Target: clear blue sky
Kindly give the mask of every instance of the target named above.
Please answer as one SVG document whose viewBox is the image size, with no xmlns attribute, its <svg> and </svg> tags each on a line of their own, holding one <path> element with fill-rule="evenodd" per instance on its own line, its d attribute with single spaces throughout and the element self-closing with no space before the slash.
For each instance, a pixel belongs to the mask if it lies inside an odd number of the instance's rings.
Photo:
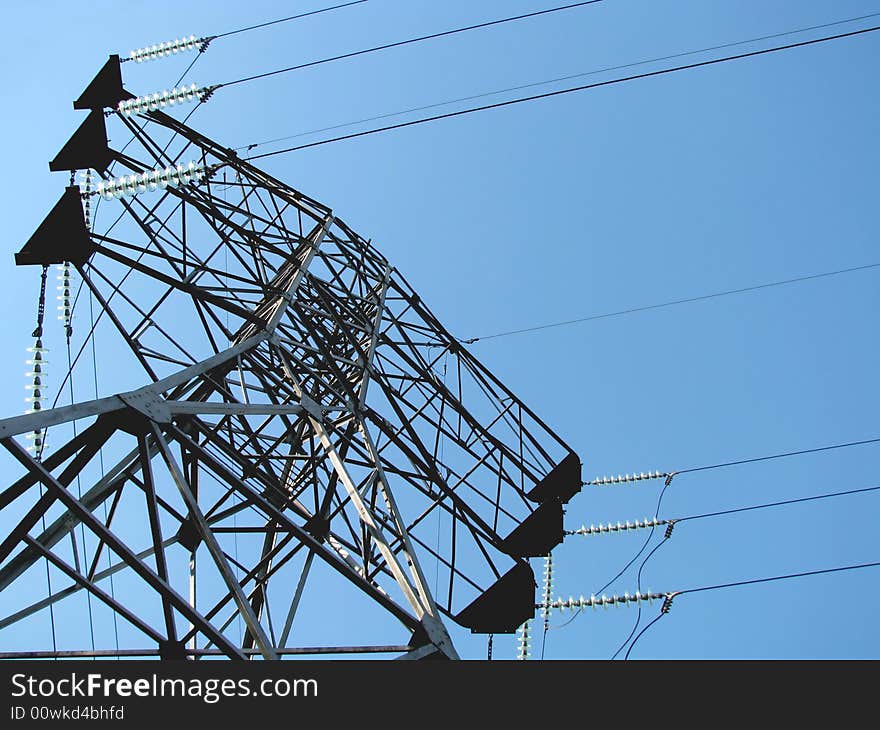
<svg viewBox="0 0 880 730">
<path fill-rule="evenodd" d="M 265 170 L 327 205 L 397 265 L 453 334 L 468 337 L 878 262 L 876 198 L 879 34 L 590 91 L 266 159 Z M 582 457 L 585 475 L 675 469 L 879 436 L 877 375 L 880 359 L 873 317 L 880 303 L 877 269 L 749 294 L 476 343 L 471 350 L 566 439 Z M 880 5 L 859 1 L 607 0 L 597 5 L 222 89 L 189 123 L 225 145 L 237 146 L 415 106 L 875 12 Z M 12 258 L 61 193 L 68 177 L 46 167 L 83 117 L 70 106 L 109 54 L 188 34 L 209 35 L 322 5 L 258 0 L 242 3 L 95 0 L 7 4 L 1 57 L 7 166 L 1 201 L 6 255 L 0 258 L 3 299 L 0 414 L 23 411 L 23 355 L 33 324 L 39 270 L 15 267 Z M 877 571 L 863 571 L 681 597 L 633 652 L 638 657 L 877 657 L 880 651 L 875 612 Z M 642 586 L 664 591 L 878 559 L 875 532 L 880 493 L 683 524 L 645 570 Z M 550 6 L 537 0 L 448 2 L 373 0 L 361 6 L 217 41 L 186 78 L 207 85 L 372 45 Z M 876 484 L 879 446 L 864 447 L 678 477 L 668 491 L 660 516 L 671 517 Z M 643 533 L 570 539 L 556 551 L 556 594 L 589 594 L 607 581 L 641 545 Z M 634 608 L 586 614 L 548 635 L 547 658 L 608 658 L 630 631 Z M 568 505 L 568 527 L 652 516 L 660 484 L 646 481 L 635 486 L 587 488 Z M 192 59 L 189 55 L 123 69 L 126 88 L 144 94 L 170 85 Z M 16 633 L 0 632 L 0 650 L 45 645 L 45 622 Z M 466 657 L 483 658 L 486 642 L 451 625 L 459 651 Z M 312 605 L 353 626 L 361 625 L 325 592 Z M 514 657 L 513 637 L 496 637 L 495 657 Z M 635 591 L 633 569 L 607 592 Z M 100 351 L 101 366 L 112 380 L 114 352 Z M 5 484 L 18 474 L 6 459 L 0 463 Z M 298 637 L 303 645 L 328 639 L 321 632 Z M 82 631 L 82 604 L 68 618 Z M 0 614 L 18 604 L 0 595 Z"/>
</svg>

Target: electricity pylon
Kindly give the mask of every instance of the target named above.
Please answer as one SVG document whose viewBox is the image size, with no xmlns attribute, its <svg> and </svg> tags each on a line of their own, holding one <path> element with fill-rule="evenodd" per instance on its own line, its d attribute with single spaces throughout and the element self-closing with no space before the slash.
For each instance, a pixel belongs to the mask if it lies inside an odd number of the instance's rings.
<svg viewBox="0 0 880 730">
<path fill-rule="evenodd" d="M 93 170 L 101 179 L 96 187 L 71 185 L 15 258 L 20 266 L 70 263 L 82 281 L 78 309 L 88 300 L 115 337 L 114 379 L 130 384 L 115 394 L 0 420 L 0 442 L 24 470 L 23 476 L 0 491 L 0 520 L 7 534 L 0 544 L 0 606 L 16 608 L 0 620 L 0 635 L 88 592 L 91 605 L 103 604 L 125 628 L 123 645 L 111 646 L 106 631 L 82 632 L 69 650 L 34 635 L 31 656 L 158 655 L 164 658 L 282 656 L 315 653 L 392 652 L 408 657 L 458 656 L 448 633 L 447 619 L 478 633 L 511 633 L 534 612 L 534 576 L 527 558 L 545 554 L 562 540 L 562 507 L 580 488 L 580 461 L 571 449 L 448 332 L 395 268 L 324 205 L 289 187 L 160 110 L 123 115 L 118 103 L 132 97 L 122 87 L 118 58 L 113 56 L 75 104 L 89 115 L 49 166 L 56 171 Z M 386 644 L 338 640 L 360 630 L 356 614 L 369 604 L 385 616 L 375 624 L 399 638 Z M 16 437 L 75 424 L 77 434 L 56 448 L 23 449 Z M 111 121 L 133 139 L 123 150 L 109 148 L 106 125 Z M 48 596 L 33 588 L 45 584 L 47 560 L 56 583 Z M 100 205 L 113 222 L 100 227 L 90 214 Z M 295 637 L 328 637 L 320 645 L 302 646 Z"/>
</svg>

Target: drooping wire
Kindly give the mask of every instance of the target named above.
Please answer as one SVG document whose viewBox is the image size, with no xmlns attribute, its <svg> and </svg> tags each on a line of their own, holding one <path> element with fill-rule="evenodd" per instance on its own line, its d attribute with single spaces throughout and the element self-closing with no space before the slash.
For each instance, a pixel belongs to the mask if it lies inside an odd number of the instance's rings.
<svg viewBox="0 0 880 730">
<path fill-rule="evenodd" d="M 648 78 L 749 58 L 770 54 L 853 37 L 880 30 L 880 25 L 849 32 L 733 55 L 658 70 L 529 96 L 432 116 L 358 132 L 251 156 L 243 159 L 249 161 L 376 134 L 481 112 L 588 90 Z"/>
<path fill-rule="evenodd" d="M 546 9 L 458 28 L 376 46 L 351 52 L 245 77 L 233 81 L 222 83 L 218 87 L 225 87 L 244 83 L 302 69 L 332 62 L 356 57 L 381 51 L 471 31 L 536 17 L 603 2 L 605 0 L 586 0 L 584 1 Z"/>
<path fill-rule="evenodd" d="M 637 643 L 646 632 L 658 621 L 666 615 L 662 610 L 653 620 L 649 622 L 635 638 L 626 653 L 624 659 L 625 661 L 629 659 L 631 653 Z"/>
<path fill-rule="evenodd" d="M 659 550 L 663 546 L 667 543 L 672 534 L 672 530 L 667 528 L 664 539 L 655 546 L 646 556 L 639 568 L 637 575 L 637 592 L 641 592 L 641 583 L 642 573 L 646 565 L 650 560 Z M 635 632 L 637 631 L 641 621 L 642 605 L 640 601 L 637 606 L 637 612 L 635 622 L 629 634 L 611 658 L 613 661 L 626 646 L 632 638 Z M 671 522 L 670 527 L 675 524 Z"/>
<path fill-rule="evenodd" d="M 530 327 L 504 331 L 492 334 L 459 340 L 464 344 L 472 344 L 476 342 L 577 324 L 679 305 L 692 303 L 782 286 L 823 278 L 872 269 L 880 267 L 880 262 L 870 264 L 831 271 L 718 292 L 659 303 L 561 321 Z"/>
<path fill-rule="evenodd" d="M 801 497 L 784 500 L 698 514 L 662 521 L 665 525 L 682 523 L 688 521 L 715 517 L 783 506 L 788 506 L 807 502 L 880 491 L 880 485 L 839 491 Z M 652 550 L 641 564 L 637 581 L 638 591 L 641 591 L 641 574 L 646 564 L 669 538 L 665 537 L 664 541 L 660 543 Z M 632 637 L 633 633 L 637 630 L 641 613 L 641 605 L 639 603 L 636 623 L 626 640 L 616 652 L 612 658 L 616 658 Z M 582 609 L 580 609 L 563 623 L 557 626 L 550 626 L 554 629 L 561 629 L 571 623 L 578 615 Z M 633 560 L 611 581 L 616 580 L 635 561 Z M 609 583 L 600 590 L 603 590 L 608 587 Z M 644 548 L 651 539 L 647 540 Z"/>
<path fill-rule="evenodd" d="M 595 594 L 601 594 L 624 574 L 636 561 L 642 554 L 648 546 L 656 529 L 656 525 L 652 525 L 646 539 L 643 543 L 641 547 L 623 568 L 613 577 L 602 586 Z M 674 474 L 669 474 L 666 479 L 658 497 L 654 515 L 655 520 L 658 518 L 664 496 L 674 477 Z M 569 625 L 581 613 L 583 609 L 579 608 L 571 617 L 562 624 L 551 628 L 560 629 Z M 639 603 L 639 611 L 641 610 Z"/>
<path fill-rule="evenodd" d="M 234 148 L 236 151 L 249 150 L 266 145 L 310 135 L 358 125 L 463 102 L 561 82 L 593 75 L 704 53 L 797 34 L 858 21 L 880 15 L 880 13 L 869 14 L 797 29 L 699 49 L 603 68 L 505 88 L 383 114 L 266 140 Z"/>
<path fill-rule="evenodd" d="M 658 519 L 660 507 L 666 490 L 674 477 L 678 475 L 778 459 L 870 444 L 880 443 L 880 437 L 873 438 L 763 456 L 679 470 L 669 473 L 658 498 L 654 519 Z M 858 493 L 864 491 L 874 491 L 875 487 L 868 488 L 803 498 L 732 510 L 680 518 L 677 522 L 692 519 L 768 507 L 826 498 L 841 495 Z M 648 547 L 657 525 L 652 525 L 645 541 L 630 561 L 596 593 L 602 593 L 628 570 Z M 566 627 L 581 613 L 582 609 L 578 609 L 571 617 L 561 624 L 549 628 L 558 629 Z"/>
<path fill-rule="evenodd" d="M 612 578 L 595 593 L 601 593 L 619 579 L 635 562 L 648 546 L 653 536 L 656 526 L 652 526 L 649 531 L 647 538 L 642 546 L 628 563 Z M 659 495 L 655 510 L 654 516 L 655 520 L 659 515 L 660 510 L 666 491 L 672 482 L 672 476 L 668 476 Z"/>
</svg>

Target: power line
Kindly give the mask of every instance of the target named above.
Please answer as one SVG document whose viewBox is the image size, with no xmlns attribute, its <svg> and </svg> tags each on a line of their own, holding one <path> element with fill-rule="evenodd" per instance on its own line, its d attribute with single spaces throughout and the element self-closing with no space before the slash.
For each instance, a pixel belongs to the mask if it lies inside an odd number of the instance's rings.
<svg viewBox="0 0 880 730">
<path fill-rule="evenodd" d="M 189 50 L 198 49 L 198 54 L 197 58 L 203 54 L 214 40 L 245 32 L 315 15 L 367 2 L 367 0 L 354 0 L 349 2 L 273 20 L 228 31 L 223 33 L 198 37 L 194 35 L 173 41 L 168 41 L 157 45 L 147 46 L 131 52 L 130 56 L 120 59 L 123 62 L 134 61 L 140 63 L 146 61 L 150 61 Z"/>
<path fill-rule="evenodd" d="M 872 492 L 880 490 L 880 485 L 861 488 L 827 493 L 778 501 L 728 509 L 675 518 L 647 520 L 642 523 L 637 521 L 633 524 L 628 522 L 624 525 L 618 522 L 617 526 L 609 522 L 606 528 L 600 523 L 598 530 L 593 524 L 588 530 L 585 526 L 577 530 L 568 530 L 564 531 L 565 536 L 578 535 L 593 535 L 614 532 L 673 524 L 677 524 L 682 522 L 728 515 L 757 510 L 790 505 L 839 497 Z"/>
<path fill-rule="evenodd" d="M 851 571 L 875 567 L 880 567 L 879 561 L 837 567 L 785 574 L 761 578 L 751 579 L 699 587 L 672 592 L 667 595 L 667 601 L 664 605 L 665 611 L 661 608 L 661 613 L 641 631 L 630 646 L 625 656 L 627 660 L 636 644 L 646 631 L 668 612 L 668 605 L 671 605 L 671 600 L 677 596 L 701 592 L 786 580 L 797 578 Z"/>
<path fill-rule="evenodd" d="M 683 522 L 782 506 L 786 506 L 814 501 L 872 492 L 880 490 L 880 485 L 820 494 L 779 501 L 686 516 L 669 520 L 662 520 L 661 524 L 677 524 Z M 596 593 L 601 593 L 624 573 L 642 553 L 649 543 L 653 534 L 654 525 L 651 531 L 642 547 L 620 572 Z M 646 557 L 640 566 L 637 581 L 637 591 L 641 592 L 641 574 L 645 566 L 662 545 L 666 543 L 671 535 L 667 534 L 662 542 L 658 543 Z M 629 635 L 612 657 L 613 660 L 627 644 L 637 629 L 641 618 L 641 603 L 639 603 L 636 621 Z M 550 628 L 560 629 L 571 623 L 581 612 L 583 608 L 579 608 L 565 623 Z M 662 491 L 655 518 L 659 515 L 659 503 L 663 496 Z"/>
<path fill-rule="evenodd" d="M 684 469 L 669 473 L 659 496 L 654 518 L 658 517 L 663 497 L 674 476 L 678 475 L 778 459 L 876 443 L 880 442 L 880 438 L 868 439 L 775 454 Z M 880 487 L 871 487 L 796 499 L 755 506 L 693 516 L 676 520 L 676 522 L 718 515 L 795 503 L 876 490 Z M 649 534 L 640 549 L 620 571 L 596 593 L 600 593 L 606 589 L 628 570 L 648 546 L 657 526 L 652 524 Z M 572 622 L 579 612 L 563 624 L 555 628 L 562 628 Z M 656 547 L 641 565 L 639 574 L 647 559 L 656 551 Z"/>
<path fill-rule="evenodd" d="M 827 451 L 856 446 L 876 443 L 880 442 L 880 437 L 825 446 L 802 450 L 781 453 L 715 464 L 684 469 L 674 472 L 675 475 L 716 469 L 783 458 Z"/>
<path fill-rule="evenodd" d="M 880 561 L 873 562 L 800 572 L 761 578 L 751 579 L 687 589 L 675 592 L 675 596 L 714 590 L 786 580 L 796 578 L 835 573 L 880 566 Z"/>
<path fill-rule="evenodd" d="M 863 488 L 834 492 L 754 505 L 687 516 L 675 519 L 676 523 L 739 513 L 775 507 L 784 506 L 851 495 L 871 492 L 880 490 L 880 486 L 871 486 Z"/>
<path fill-rule="evenodd" d="M 287 22 L 293 20 L 315 15 L 367 2 L 367 0 L 355 0 L 352 2 L 348 2 L 320 9 L 262 23 L 240 28 L 234 30 L 211 36 L 212 39 L 217 39 L 274 25 Z"/>
<path fill-rule="evenodd" d="M 354 5 L 366 2 L 369 0 L 356 0 L 346 3 L 316 10 L 237 29 L 219 34 L 203 37 L 200 41 L 196 55 L 173 85 L 176 89 L 206 51 L 210 42 L 217 39 L 256 29 L 270 26 Z M 133 134 L 128 141 L 119 152 L 124 151 L 136 138 Z M 193 110 L 187 116 L 183 123 L 191 117 L 195 110 Z M 131 57 L 124 60 L 131 61 Z M 199 42 L 194 39 L 194 43 Z"/>
<path fill-rule="evenodd" d="M 380 133 L 470 114 L 597 88 L 652 77 L 783 51 L 852 37 L 880 30 L 880 25 L 868 28 L 750 52 L 703 61 L 585 85 L 490 104 L 381 127 L 256 155 L 244 159 L 253 160 Z"/>
<path fill-rule="evenodd" d="M 668 523 L 672 525 L 680 522 L 732 514 L 761 509 L 786 505 L 790 505 L 823 499 L 879 490 L 880 486 L 871 487 L 787 500 L 690 516 Z M 736 585 L 744 585 L 754 582 L 765 582 L 803 575 L 811 575 L 823 572 L 833 572 L 839 568 L 829 571 L 817 571 L 808 573 L 742 582 L 682 591 L 677 594 L 708 590 Z M 649 560 L 669 539 L 671 533 L 668 528 L 665 539 L 656 546 L 646 557 L 639 569 L 637 584 L 637 591 L 641 591 L 641 577 L 642 571 Z M 629 635 L 611 659 L 615 659 L 632 637 L 640 624 L 642 603 L 637 604 L 638 610 L 636 620 Z M 658 619 L 655 619 L 643 629 L 642 634 Z M 631 645 L 626 655 L 627 659 L 632 649 Z M 661 612 L 658 618 L 665 614 Z M 633 646 L 638 639 L 633 640 Z"/>
<path fill-rule="evenodd" d="M 459 340 L 464 344 L 473 344 L 480 341 L 504 337 L 604 319 L 679 305 L 714 299 L 722 297 L 765 289 L 866 270 L 880 267 L 880 262 L 854 267 L 799 277 L 702 295 L 604 313 L 530 327 L 504 331 L 492 334 Z"/>
<path fill-rule="evenodd" d="M 266 145 L 310 135 L 358 125 L 458 103 L 551 84 L 608 72 L 724 49 L 831 27 L 879 16 L 879 12 L 831 22 L 753 38 L 638 61 L 554 78 L 471 95 L 383 114 L 297 133 L 237 147 L 236 151 L 249 150 Z"/>
<path fill-rule="evenodd" d="M 865 493 L 880 491 L 880 485 L 807 496 L 778 501 L 704 513 L 666 520 L 661 520 L 659 524 L 677 524 L 683 522 L 776 507 L 785 506 Z M 647 547 L 653 536 L 656 525 L 652 525 L 649 534 L 641 547 L 625 566 L 595 593 L 600 594 L 624 574 L 635 562 Z M 637 589 L 641 591 L 641 573 L 645 565 L 658 549 L 662 545 L 667 541 L 667 537 L 648 554 L 639 569 L 639 577 L 637 581 Z M 661 491 L 655 512 L 655 521 L 658 517 L 665 490 L 670 484 L 666 483 Z M 561 629 L 568 625 L 580 614 L 582 609 L 578 609 L 576 613 L 562 624 L 550 628 Z M 627 642 L 625 641 L 615 654 L 615 658 Z M 857 443 L 873 443 L 880 439 L 875 440 Z M 811 453 L 816 450 L 812 450 L 798 453 Z M 638 627 L 638 618 L 633 631 Z M 826 448 L 838 448 L 844 445 L 840 446 Z M 632 631 L 627 639 L 632 637 Z M 679 474 L 684 472 L 675 472 Z"/>
<path fill-rule="evenodd" d="M 646 479 L 666 478 L 666 486 L 677 475 L 697 472 L 776 459 L 808 454 L 880 442 L 880 437 L 867 439 L 818 447 L 802 450 L 786 452 L 744 459 L 665 472 L 636 473 L 632 475 L 598 478 L 591 481 L 581 482 L 582 486 L 591 486 L 613 484 L 632 483 Z"/>
<path fill-rule="evenodd" d="M 283 68 L 246 77 L 218 85 L 217 88 L 239 84 L 319 65 L 360 56 L 394 48 L 470 31 L 549 14 L 602 2 L 604 0 L 585 0 L 585 1 L 486 22 L 385 44 Z"/>
</svg>

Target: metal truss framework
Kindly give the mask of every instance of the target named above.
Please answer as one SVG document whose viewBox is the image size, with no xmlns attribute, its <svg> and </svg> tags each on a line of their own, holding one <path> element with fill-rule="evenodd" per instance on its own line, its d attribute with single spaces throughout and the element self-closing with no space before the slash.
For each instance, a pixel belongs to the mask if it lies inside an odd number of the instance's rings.
<svg viewBox="0 0 880 730">
<path fill-rule="evenodd" d="M 92 112 L 49 168 L 59 170 L 92 169 L 109 180 L 111 165 L 131 176 L 192 159 L 209 172 L 205 179 L 149 192 L 105 204 L 122 206 L 120 217 L 104 228 L 86 226 L 81 200 L 92 193 L 72 185 L 17 257 L 18 264 L 71 263 L 130 359 L 129 377 L 149 384 L 107 397 L 0 420 L 0 442 L 25 472 L 0 492 L 0 524 L 12 527 L 0 543 L 0 598 L 8 597 L 48 561 L 69 584 L 0 618 L 0 634 L 84 590 L 137 630 L 148 648 L 51 650 L 33 646 L 30 656 L 132 655 L 177 658 L 220 655 L 238 659 L 317 653 L 397 652 L 405 657 L 458 656 L 445 626 L 447 618 L 478 633 L 511 632 L 534 613 L 534 577 L 527 558 L 545 554 L 562 540 L 562 507 L 580 488 L 580 461 L 570 448 L 450 334 L 387 259 L 324 206 L 268 175 L 201 134 L 160 112 L 112 119 L 133 137 L 123 152 L 108 148 L 103 108 L 129 96 L 121 87 L 117 59 L 112 58 L 76 104 Z M 346 586 L 406 629 L 403 643 L 291 647 L 293 627 L 317 564 L 323 565 L 323 584 Z M 15 436 L 73 422 L 80 424 L 79 434 L 41 458 L 22 449 Z M 106 590 L 108 578 L 131 573 L 141 581 L 131 595 Z M 99 451 L 110 462 L 75 491 L 72 484 L 93 472 Z M 234 538 L 250 545 L 243 556 L 230 547 Z M 423 563 L 434 568 L 433 591 Z"/>
</svg>

